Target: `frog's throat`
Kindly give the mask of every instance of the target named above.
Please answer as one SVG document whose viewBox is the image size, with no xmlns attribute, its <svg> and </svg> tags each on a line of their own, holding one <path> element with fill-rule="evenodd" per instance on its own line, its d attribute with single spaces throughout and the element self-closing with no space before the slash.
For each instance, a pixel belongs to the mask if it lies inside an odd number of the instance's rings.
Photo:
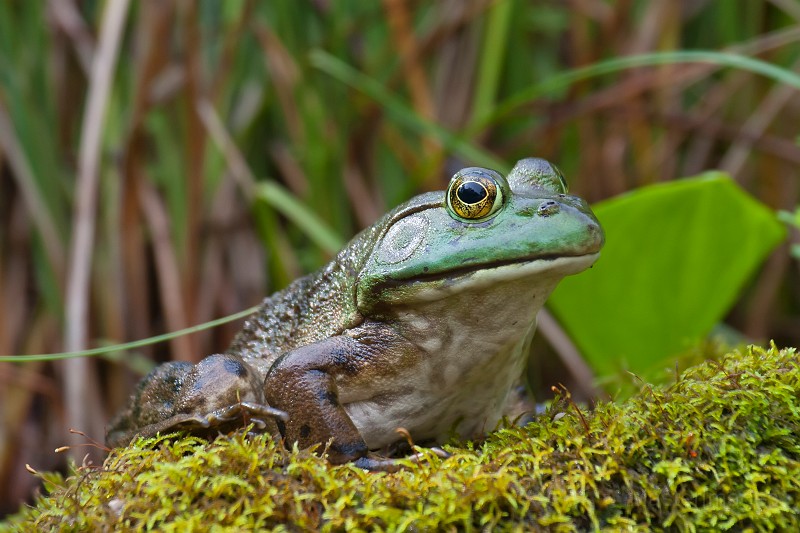
<svg viewBox="0 0 800 533">
<path fill-rule="evenodd" d="M 479 291 L 500 283 L 531 277 L 531 283 L 555 286 L 562 277 L 578 273 L 590 267 L 599 258 L 599 252 L 576 256 L 539 257 L 535 259 L 482 265 L 478 268 L 450 271 L 429 276 L 418 277 L 413 280 L 389 282 L 381 288 L 382 298 L 387 304 L 393 301 L 405 303 L 412 301 L 432 301 L 447 297 L 453 294 L 468 291 Z"/>
</svg>

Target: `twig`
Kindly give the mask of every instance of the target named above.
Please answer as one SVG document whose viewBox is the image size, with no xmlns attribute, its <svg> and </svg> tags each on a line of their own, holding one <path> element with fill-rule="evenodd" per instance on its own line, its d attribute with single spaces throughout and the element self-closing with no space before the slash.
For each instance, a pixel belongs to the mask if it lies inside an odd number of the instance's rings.
<svg viewBox="0 0 800 533">
<path fill-rule="evenodd" d="M 554 349 L 569 372 L 574 377 L 575 381 L 581 389 L 581 393 L 589 398 L 597 398 L 604 394 L 594 385 L 595 377 L 593 372 L 581 355 L 578 349 L 566 334 L 556 320 L 545 308 L 538 313 L 538 330 L 547 340 Z"/>
</svg>

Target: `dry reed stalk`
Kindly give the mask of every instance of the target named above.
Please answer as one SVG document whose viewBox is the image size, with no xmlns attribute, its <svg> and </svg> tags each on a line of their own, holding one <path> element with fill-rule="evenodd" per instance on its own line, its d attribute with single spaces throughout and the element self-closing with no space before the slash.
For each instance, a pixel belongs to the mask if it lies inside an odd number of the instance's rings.
<svg viewBox="0 0 800 533">
<path fill-rule="evenodd" d="M 190 323 L 185 311 L 182 279 L 182 269 L 175 252 L 177 247 L 171 238 L 169 216 L 165 207 L 153 185 L 144 181 L 140 190 L 140 202 L 149 232 L 153 250 L 165 329 L 170 332 L 188 327 Z M 174 338 L 169 341 L 174 360 L 196 362 L 202 357 L 194 348 L 192 337 L 188 335 Z"/>
<path fill-rule="evenodd" d="M 67 272 L 64 346 L 67 351 L 77 351 L 86 348 L 89 319 L 89 284 L 92 262 L 101 151 L 101 135 L 125 20 L 128 12 L 129 0 L 109 0 L 103 18 L 97 52 L 92 61 L 92 66 L 79 150 L 78 173 L 76 184 L 76 200 L 73 215 L 73 232 Z M 104 434 L 104 415 L 94 366 L 88 357 L 66 360 L 63 365 L 67 427 L 81 430 L 98 437 Z M 78 460 L 84 453 L 76 450 L 72 455 Z"/>
<path fill-rule="evenodd" d="M 742 172 L 753 150 L 753 139 L 761 138 L 777 118 L 797 97 L 797 90 L 791 87 L 782 85 L 772 87 L 757 106 L 749 115 L 741 126 L 742 135 L 732 143 L 719 163 L 719 168 L 730 173 L 735 178 L 741 179 Z M 797 61 L 791 68 L 796 71 L 800 68 L 800 61 Z"/>
<path fill-rule="evenodd" d="M 186 222 L 185 242 L 181 243 L 182 255 L 179 265 L 181 272 L 177 281 L 182 292 L 180 302 L 183 307 L 181 315 L 187 320 L 184 327 L 194 322 L 199 278 L 198 268 L 200 255 L 201 218 L 203 206 L 204 162 L 207 140 L 207 135 L 197 112 L 196 104 L 206 93 L 202 68 L 202 43 L 200 38 L 199 15 L 196 2 L 178 2 L 180 17 L 183 23 L 184 50 L 186 55 L 185 64 L 186 79 L 183 109 L 185 124 L 185 160 Z M 188 337 L 186 341 L 194 354 L 199 351 L 193 337 Z"/>
</svg>

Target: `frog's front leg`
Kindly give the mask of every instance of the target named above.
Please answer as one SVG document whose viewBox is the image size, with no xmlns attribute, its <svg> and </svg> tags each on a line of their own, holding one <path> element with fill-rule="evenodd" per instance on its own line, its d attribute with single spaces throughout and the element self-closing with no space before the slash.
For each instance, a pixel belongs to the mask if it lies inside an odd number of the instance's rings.
<svg viewBox="0 0 800 533">
<path fill-rule="evenodd" d="M 108 444 L 113 447 L 126 445 L 137 436 L 149 437 L 161 433 L 184 430 L 197 434 L 211 433 L 254 422 L 259 428 L 277 435 L 277 427 L 272 419 L 285 417 L 285 413 L 266 405 L 263 397 L 262 376 L 237 356 L 216 354 L 207 357 L 195 365 L 182 362 L 174 362 L 161 365 L 143 379 L 127 406 L 109 425 L 106 438 Z"/>
<path fill-rule="evenodd" d="M 340 403 L 335 375 L 354 371 L 352 358 L 356 357 L 360 346 L 354 339 L 344 336 L 335 336 L 288 352 L 275 362 L 267 375 L 264 386 L 266 399 L 269 404 L 288 413 L 288 421 L 278 421 L 277 425 L 287 444 L 297 442 L 302 449 L 317 444 L 324 444 L 333 439 L 328 451 L 328 459 L 335 464 L 345 463 L 366 456 L 369 450 L 358 430 Z"/>
<path fill-rule="evenodd" d="M 346 335 L 333 336 L 299 348 L 285 354 L 273 364 L 265 379 L 265 397 L 269 405 L 288 413 L 288 421 L 277 420 L 278 427 L 288 446 L 295 442 L 302 448 L 331 442 L 327 450 L 329 462 L 339 464 L 353 461 L 360 466 L 370 469 L 385 469 L 385 459 L 373 459 L 368 456 L 369 447 L 339 400 L 340 386 L 350 386 L 349 394 L 358 396 L 384 378 L 390 382 L 393 369 L 408 347 L 402 344 L 406 342 L 386 327 L 378 331 L 361 332 L 353 337 Z"/>
</svg>

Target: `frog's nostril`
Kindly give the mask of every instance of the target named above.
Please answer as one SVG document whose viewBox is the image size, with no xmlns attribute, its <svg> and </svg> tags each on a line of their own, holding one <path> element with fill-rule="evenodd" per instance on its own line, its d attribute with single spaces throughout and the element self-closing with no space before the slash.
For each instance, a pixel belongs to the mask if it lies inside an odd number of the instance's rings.
<svg viewBox="0 0 800 533">
<path fill-rule="evenodd" d="M 537 211 L 538 215 L 545 217 L 550 216 L 557 213 L 561 209 L 558 203 L 552 200 L 549 200 L 542 203 L 539 207 Z"/>
</svg>

